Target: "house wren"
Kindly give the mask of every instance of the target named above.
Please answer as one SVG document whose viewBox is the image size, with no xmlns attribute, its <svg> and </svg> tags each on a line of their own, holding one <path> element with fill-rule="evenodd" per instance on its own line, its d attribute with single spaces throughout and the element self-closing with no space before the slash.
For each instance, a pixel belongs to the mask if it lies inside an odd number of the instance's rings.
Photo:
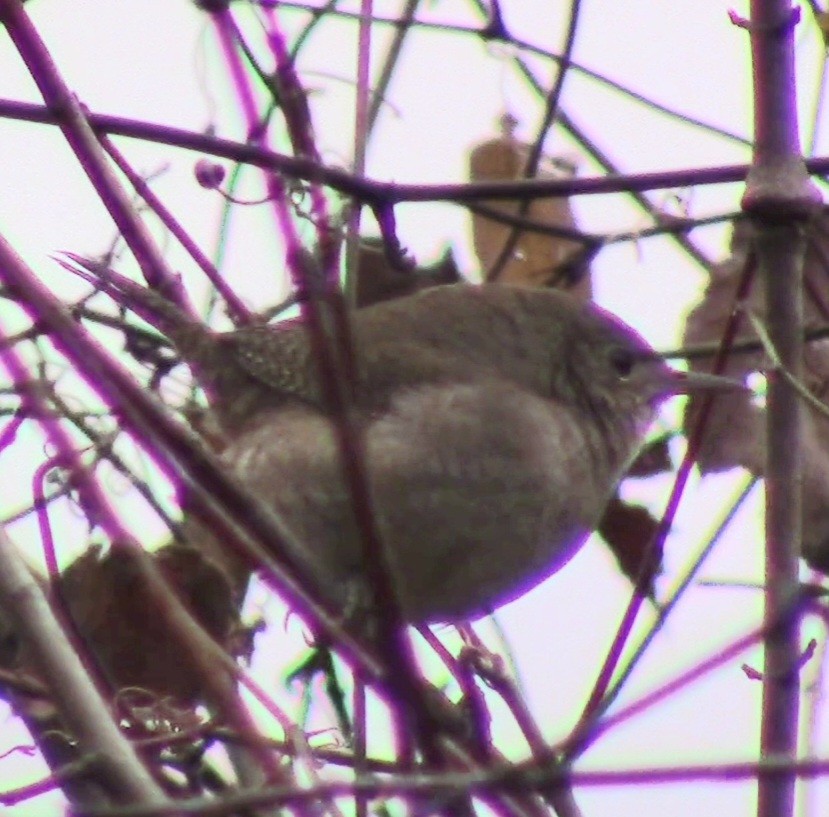
<svg viewBox="0 0 829 817">
<path fill-rule="evenodd" d="M 732 380 L 673 371 L 633 330 L 595 305 L 580 303 L 560 291 L 494 285 L 449 285 L 356 311 L 352 319 L 356 375 L 352 409 L 362 445 L 374 514 L 404 618 L 411 623 L 475 618 L 526 592 L 570 560 L 588 536 L 638 447 L 659 403 L 673 394 L 698 389 L 742 388 Z M 154 321 L 213 395 L 214 407 L 230 441 L 222 455 L 244 484 L 280 515 L 303 548 L 296 556 L 308 566 L 330 604 L 346 607 L 365 581 L 360 540 L 343 471 L 333 416 L 324 403 L 307 329 L 297 321 L 216 334 L 182 314 L 160 296 L 91 262 L 73 259 L 98 279 L 101 287 Z"/>
</svg>

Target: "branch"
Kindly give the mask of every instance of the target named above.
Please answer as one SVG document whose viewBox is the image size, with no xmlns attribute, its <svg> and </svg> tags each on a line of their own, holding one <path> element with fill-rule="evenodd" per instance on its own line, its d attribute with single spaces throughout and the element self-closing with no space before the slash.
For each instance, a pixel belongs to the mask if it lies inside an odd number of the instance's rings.
<svg viewBox="0 0 829 817">
<path fill-rule="evenodd" d="M 809 179 L 799 146 L 794 67 L 794 30 L 800 12 L 786 0 L 751 0 L 751 21 L 731 20 L 750 32 L 753 66 L 755 114 L 755 155 L 741 203 L 755 230 L 755 249 L 768 307 L 768 340 L 779 356 L 779 366 L 768 374 L 767 415 L 766 524 L 766 584 L 764 621 L 770 625 L 765 640 L 760 756 L 796 759 L 797 752 L 799 695 L 800 621 L 789 606 L 798 592 L 802 529 L 801 483 L 802 475 L 800 399 L 783 370 L 799 381 L 802 377 L 802 282 L 806 224 L 818 209 L 821 198 Z M 760 778 L 758 789 L 758 817 L 788 817 L 794 810 L 795 775 L 789 774 Z"/>
</svg>

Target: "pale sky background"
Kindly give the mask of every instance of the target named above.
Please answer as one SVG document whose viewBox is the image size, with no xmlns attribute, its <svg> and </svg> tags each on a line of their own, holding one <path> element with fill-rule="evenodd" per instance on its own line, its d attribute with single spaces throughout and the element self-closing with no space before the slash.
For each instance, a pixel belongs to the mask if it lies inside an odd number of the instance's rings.
<svg viewBox="0 0 829 817">
<path fill-rule="evenodd" d="M 68 83 L 91 110 L 197 130 L 213 125 L 221 136 L 243 139 L 245 131 L 207 18 L 183 0 L 34 0 L 26 5 Z M 468 147 L 495 134 L 496 119 L 507 109 L 520 120 L 519 136 L 533 137 L 541 109 L 510 65 L 511 49 L 447 33 L 412 32 L 389 101 L 368 152 L 368 175 L 381 179 L 428 183 L 464 180 Z M 745 136 L 751 132 L 750 65 L 747 34 L 729 23 L 728 8 L 747 14 L 746 7 L 712 0 L 628 0 L 623 4 L 584 0 L 574 60 L 654 99 Z M 560 574 L 498 613 L 536 716 L 551 741 L 567 735 L 582 707 L 631 591 L 602 545 L 591 542 Z M 94 255 L 108 247 L 115 230 L 55 128 L 0 120 L 0 229 L 50 285 L 75 293 L 81 290 L 48 257 L 60 250 Z M 636 719 L 604 736 L 576 768 L 622 768 L 756 759 L 761 685 L 744 677 L 740 662 L 763 666 L 757 649 Z M 561 105 L 626 173 L 747 162 L 746 149 L 654 113 L 572 71 L 567 80 Z M 668 238 L 608 247 L 594 263 L 595 297 L 663 348 L 677 345 L 683 316 L 701 292 L 705 277 Z M 759 623 L 762 599 L 755 590 L 698 587 L 688 593 L 632 678 L 622 701 L 630 701 Z M 348 165 L 354 90 L 334 77 L 354 77 L 356 24 L 343 21 L 320 26 L 303 52 L 301 78 L 310 89 L 317 136 L 327 161 Z M 753 813 L 753 783 L 582 789 L 576 795 L 586 815 Z M 135 168 L 147 174 L 164 169 L 152 186 L 207 252 L 214 251 L 221 199 L 196 185 L 191 171 L 197 155 L 160 146 L 117 140 Z M 269 207 L 236 208 L 229 240 L 225 275 L 254 305 L 275 302 L 286 292 Z M 670 537 L 660 589 L 665 594 L 742 485 L 742 474 L 692 480 Z M 465 210 L 448 205 L 420 204 L 397 208 L 399 237 L 424 262 L 451 243 L 470 276 L 477 272 Z M 750 582 L 762 576 L 761 497 L 756 491 L 702 571 L 705 578 Z M 503 0 L 505 20 L 515 35 L 557 52 L 561 45 L 568 5 L 547 0 Z M 590 231 L 628 230 L 645 224 L 644 217 L 621 196 L 582 197 L 573 202 L 580 224 Z M 296 625 L 282 638 L 282 610 L 268 603 L 273 649 L 255 667 L 257 678 L 283 700 L 282 667 L 273 655 L 293 657 L 303 648 Z M 797 35 L 802 121 L 810 124 L 822 53 L 815 31 L 802 24 Z M 14 450 L 1 455 L 5 506 L 14 509 L 28 501 L 31 486 L 23 458 L 39 441 L 25 435 Z M 0 97 L 41 101 L 9 39 L 0 31 Z M 726 212 L 739 206 L 740 185 L 699 188 L 689 196 L 691 216 Z M 43 767 L 16 757 L 0 761 L 0 789 L 40 777 Z M 670 487 L 668 478 L 628 484 L 624 492 L 660 512 Z M 479 22 L 463 0 L 426 3 L 422 15 L 446 22 Z M 714 258 L 725 254 L 726 232 L 720 227 L 694 231 L 694 240 Z M 0 756 L 23 739 L 15 721 L 0 707 Z M 38 539 L 33 526 L 16 525 L 9 531 L 27 554 L 37 555 Z M 46 814 L 56 800 L 46 798 L 3 811 L 15 817 Z M 556 133 L 547 140 L 547 151 L 580 156 L 574 145 Z M 261 195 L 261 178 L 249 170 L 240 194 L 252 199 Z M 829 808 L 829 786 L 812 788 L 814 815 Z M 510 729 L 495 725 L 503 748 L 522 753 Z M 54 512 L 53 523 L 79 526 L 70 509 Z M 0 317 L 8 330 L 16 325 L 16 313 L 0 302 Z M 394 15 L 399 3 L 376 0 L 376 14 Z M 390 28 L 375 27 L 375 43 L 383 54 Z M 189 276 L 182 253 L 171 245 L 169 258 Z M 297 12 L 281 11 L 289 30 L 304 17 Z M 552 73 L 548 64 L 537 60 L 537 75 L 548 83 Z M 597 169 L 581 157 L 580 175 L 593 175 Z M 83 538 L 82 533 L 66 543 L 65 557 Z M 238 8 L 255 42 L 257 28 Z M 146 534 L 146 518 L 135 515 L 137 529 Z M 111 488 L 123 495 L 123 486 L 113 478 Z M 816 153 L 828 152 L 823 138 Z"/>
</svg>

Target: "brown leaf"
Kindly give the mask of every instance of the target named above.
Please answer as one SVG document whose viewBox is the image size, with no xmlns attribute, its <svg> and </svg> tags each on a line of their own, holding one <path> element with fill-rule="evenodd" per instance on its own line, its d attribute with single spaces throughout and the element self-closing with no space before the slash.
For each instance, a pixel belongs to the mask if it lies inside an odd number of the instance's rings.
<svg viewBox="0 0 829 817">
<path fill-rule="evenodd" d="M 696 462 L 703 473 L 722 471 L 739 466 L 762 478 L 766 470 L 765 410 L 748 394 L 733 393 L 715 396 Z M 803 405 L 803 556 L 816 569 L 829 573 L 829 420 L 813 408 Z M 749 225 L 742 222 L 735 227 L 730 258 L 710 270 L 711 279 L 702 300 L 690 313 L 686 321 L 684 345 L 718 342 L 733 308 L 736 289 L 750 250 Z M 826 325 L 829 312 L 829 263 L 829 212 L 825 210 L 810 228 L 804 268 L 804 320 L 807 327 Z M 829 393 L 829 340 L 808 342 L 804 351 L 804 382 L 816 397 L 825 403 Z M 762 368 L 766 362 L 762 352 L 731 354 L 724 373 L 735 377 L 743 377 Z M 685 430 L 688 434 L 699 417 L 702 397 L 689 398 L 684 419 Z M 766 311 L 761 285 L 752 288 L 747 305 L 762 321 Z M 710 372 L 712 357 L 691 361 L 691 369 Z M 737 338 L 756 340 L 756 334 L 744 320 Z"/>
<path fill-rule="evenodd" d="M 180 706 L 192 705 L 201 699 L 200 675 L 187 659 L 187 654 L 169 632 L 163 619 L 153 608 L 152 596 L 137 567 L 134 556 L 123 547 L 114 547 L 105 553 L 98 547 L 93 547 L 67 568 L 60 578 L 59 588 L 77 627 L 114 689 L 137 687 L 159 698 L 170 697 Z M 232 649 L 233 635 L 239 625 L 233 592 L 224 571 L 207 558 L 194 546 L 172 544 L 158 550 L 152 557 L 183 603 L 211 636 L 228 649 Z"/>
<path fill-rule="evenodd" d="M 752 396 L 747 393 L 734 392 L 716 396 L 697 455 L 697 465 L 702 473 L 715 472 L 741 466 L 755 473 L 761 472 L 765 458 L 763 435 L 763 412 L 754 405 Z M 733 233 L 731 257 L 709 269 L 710 281 L 702 300 L 689 314 L 686 320 L 683 342 L 685 346 L 718 342 L 735 305 L 736 291 L 744 268 L 748 260 L 749 242 L 746 223 L 738 222 Z M 763 354 L 757 352 L 749 354 L 731 354 L 723 373 L 739 379 L 760 368 Z M 686 406 L 684 429 L 687 436 L 696 425 L 705 396 L 690 396 Z M 711 372 L 713 357 L 690 359 L 689 368 L 695 371 Z M 757 338 L 744 319 L 738 334 L 738 340 Z M 759 286 L 753 286 L 750 298 L 750 307 L 757 310 Z"/>
<path fill-rule="evenodd" d="M 356 285 L 356 306 L 361 307 L 411 294 L 422 289 L 434 286 L 459 283 L 462 279 L 452 251 L 448 247 L 443 256 L 432 265 L 418 266 L 407 272 L 393 269 L 387 260 L 382 239 L 370 237 L 362 237 L 360 243 Z"/>
<path fill-rule="evenodd" d="M 653 553 L 648 554 L 648 547 L 653 539 L 659 523 L 645 507 L 624 503 L 619 497 L 615 496 L 611 499 L 599 524 L 598 531 L 613 553 L 623 573 L 635 584 L 644 569 L 646 596 L 652 601 L 655 597 L 655 579 L 661 572 L 661 560 Z"/>
<path fill-rule="evenodd" d="M 567 238 L 526 231 L 520 233 L 511 255 L 497 277 L 497 281 L 532 286 L 554 286 L 571 290 L 576 297 L 587 301 L 592 296 L 588 263 L 580 264 L 576 260 L 583 257 L 584 244 Z M 472 181 L 510 181 L 521 178 L 529 153 L 529 147 L 508 134 L 482 143 L 471 150 L 469 161 L 469 176 Z M 475 250 L 485 277 L 495 264 L 514 228 L 473 212 L 472 227 Z M 523 217 L 541 224 L 575 230 L 576 224 L 568 199 L 564 196 L 532 200 Z M 488 200 L 481 203 L 509 216 L 520 216 L 520 201 Z M 536 178 L 567 178 L 569 174 L 549 161 Z"/>
<path fill-rule="evenodd" d="M 665 434 L 647 441 L 627 471 L 626 477 L 645 478 L 672 471 L 673 465 L 670 457 L 669 444 L 672 434 Z"/>
</svg>

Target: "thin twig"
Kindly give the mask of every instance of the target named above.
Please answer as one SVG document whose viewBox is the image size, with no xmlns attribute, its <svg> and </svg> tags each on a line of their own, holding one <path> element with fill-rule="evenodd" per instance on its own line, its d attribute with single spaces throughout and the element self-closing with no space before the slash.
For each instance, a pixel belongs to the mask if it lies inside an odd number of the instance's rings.
<svg viewBox="0 0 829 817">
<path fill-rule="evenodd" d="M 781 375 L 786 381 L 809 406 L 822 415 L 829 418 L 829 406 L 818 399 L 808 388 L 801 379 L 794 376 L 783 364 L 777 351 L 774 346 L 764 325 L 754 311 L 745 307 L 744 312 L 756 333 L 764 351 L 772 363 L 773 371 Z"/>
</svg>

